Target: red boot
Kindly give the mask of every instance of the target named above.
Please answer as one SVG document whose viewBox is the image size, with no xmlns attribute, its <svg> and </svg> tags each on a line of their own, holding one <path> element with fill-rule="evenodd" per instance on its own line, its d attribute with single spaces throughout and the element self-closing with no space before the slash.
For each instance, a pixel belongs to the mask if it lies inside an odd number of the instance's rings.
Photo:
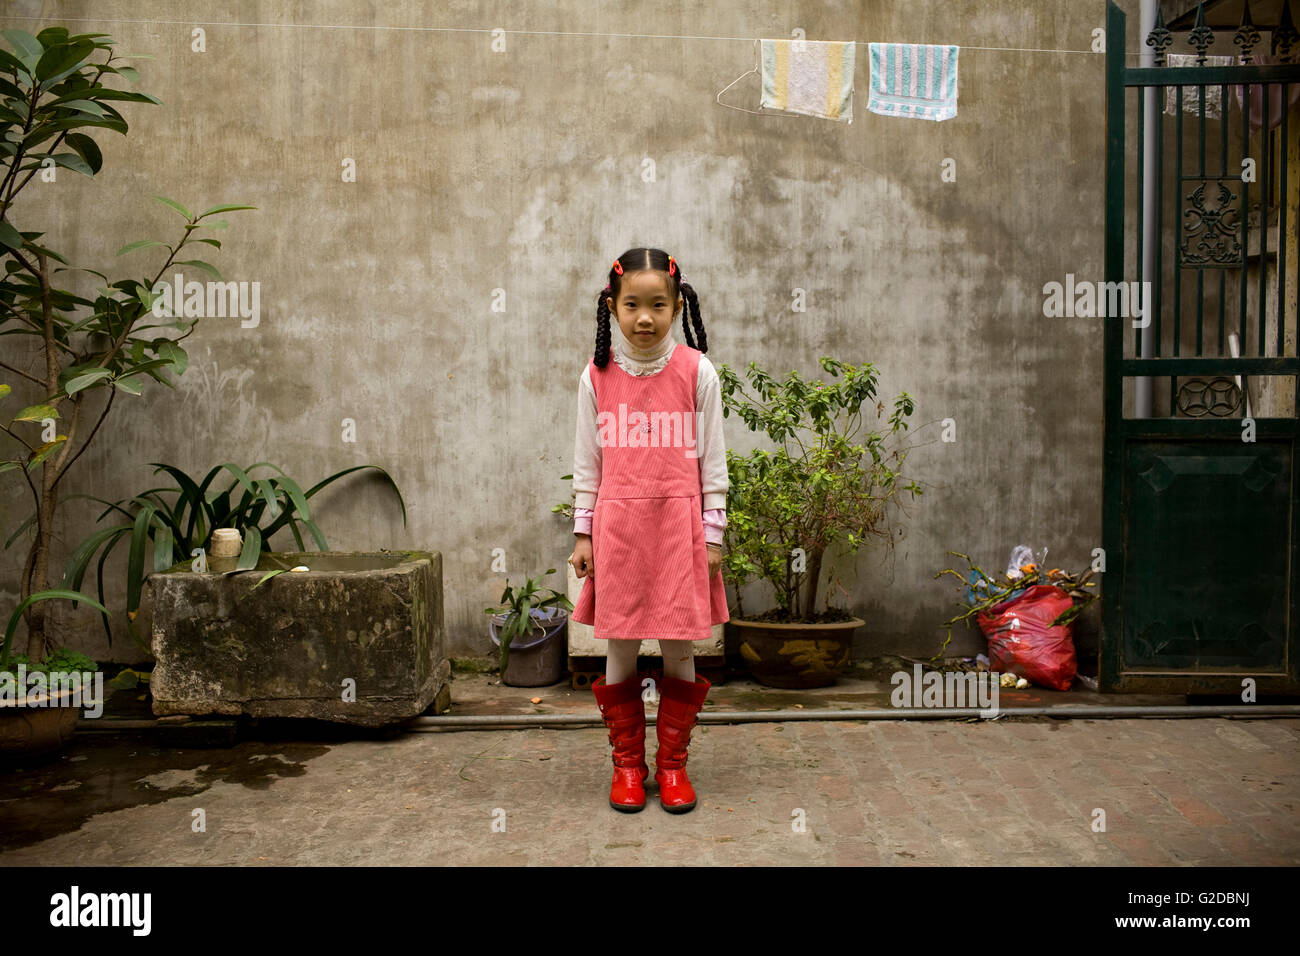
<svg viewBox="0 0 1300 956">
<path fill-rule="evenodd" d="M 697 674 L 693 683 L 670 677 L 664 676 L 659 684 L 660 701 L 656 726 L 658 742 L 655 779 L 659 784 L 659 796 L 661 807 L 671 813 L 683 813 L 692 810 L 696 804 L 696 795 L 685 769 L 691 732 L 711 686 L 710 681 Z"/>
<path fill-rule="evenodd" d="M 638 812 L 644 808 L 646 801 L 644 783 L 649 774 L 645 759 L 645 712 L 638 675 L 634 676 L 615 685 L 608 685 L 604 676 L 599 677 L 591 686 L 609 733 L 609 740 L 613 747 L 612 756 L 614 767 L 609 800 L 611 807 L 622 812 Z"/>
</svg>

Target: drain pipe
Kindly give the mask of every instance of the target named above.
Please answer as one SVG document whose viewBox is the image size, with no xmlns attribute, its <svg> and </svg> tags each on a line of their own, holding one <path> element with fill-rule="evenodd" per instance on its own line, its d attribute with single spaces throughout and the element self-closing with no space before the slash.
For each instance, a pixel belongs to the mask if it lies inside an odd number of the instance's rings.
<svg viewBox="0 0 1300 956">
<path fill-rule="evenodd" d="M 1250 718 L 1300 718 L 1300 705 L 1256 705 L 1175 705 L 1159 706 L 1125 705 L 1019 707 L 1001 709 L 992 720 L 1008 717 L 1047 717 L 1068 719 L 1191 718 L 1221 717 Z M 983 716 L 981 708 L 876 708 L 845 710 L 786 710 L 701 712 L 696 720 L 700 725 L 772 722 L 889 720 L 977 718 Z M 527 714 L 523 715 L 448 715 L 416 717 L 404 723 L 401 728 L 408 733 L 454 730 L 521 728 L 603 727 L 603 720 L 599 714 Z M 111 720 L 78 720 L 77 732 L 109 732 L 156 729 L 157 720 L 137 719 Z M 657 717 L 647 714 L 647 726 L 654 726 Z"/>
<path fill-rule="evenodd" d="M 1022 716 L 1084 719 L 1107 718 L 1300 717 L 1300 705 L 1258 705 L 1179 705 L 1157 706 L 1125 705 L 1025 707 L 1003 708 L 994 718 Z M 843 710 L 784 710 L 699 713 L 698 724 L 721 724 L 766 722 L 943 719 L 981 717 L 980 708 L 900 708 Z M 444 729 L 479 729 L 515 726 L 536 727 L 602 727 L 604 722 L 599 715 L 447 715 L 418 717 L 405 724 L 407 732 L 423 732 Z M 647 713 L 647 725 L 654 725 L 655 717 Z"/>
<path fill-rule="evenodd" d="M 1142 87 L 1142 98 L 1144 114 L 1143 145 L 1143 221 L 1141 281 L 1159 284 L 1161 276 L 1152 277 L 1155 270 L 1155 249 L 1159 238 L 1156 232 L 1157 207 L 1155 193 L 1157 176 L 1155 131 L 1157 102 L 1157 87 Z M 1140 11 L 1140 27 L 1138 41 L 1140 54 L 1139 65 L 1145 68 L 1155 66 L 1155 53 L 1144 41 L 1155 24 L 1158 0 L 1142 0 Z M 1135 377 L 1135 418 L 1148 418 L 1152 417 L 1152 379 L 1148 376 Z M 1141 329 L 1139 358 L 1151 358 L 1154 353 L 1154 320 L 1149 311 L 1145 318 L 1146 326 Z M 1147 301 L 1148 307 L 1153 310 L 1155 298 L 1153 294 Z"/>
</svg>

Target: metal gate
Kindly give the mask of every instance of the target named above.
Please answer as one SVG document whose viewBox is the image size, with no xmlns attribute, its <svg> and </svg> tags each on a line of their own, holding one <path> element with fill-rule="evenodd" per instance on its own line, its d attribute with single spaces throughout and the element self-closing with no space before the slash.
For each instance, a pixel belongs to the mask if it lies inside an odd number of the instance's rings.
<svg viewBox="0 0 1300 956">
<path fill-rule="evenodd" d="M 1102 618 L 1100 680 L 1103 691 L 1239 695 L 1248 676 L 1262 693 L 1300 693 L 1297 651 L 1300 539 L 1296 460 L 1300 374 L 1296 345 L 1298 126 L 1291 97 L 1300 91 L 1300 51 L 1289 2 L 1274 4 L 1272 25 L 1254 25 L 1249 1 L 1236 32 L 1208 28 L 1202 3 L 1186 39 L 1197 54 L 1190 65 L 1173 65 L 1164 53 L 1174 38 L 1160 15 L 1144 41 L 1155 53 L 1154 66 L 1127 66 L 1126 16 L 1108 0 L 1106 38 L 1105 283 L 1097 297 L 1105 322 Z M 1125 303 L 1124 291 L 1149 293 L 1147 313 Z M 1261 64 L 1261 28 L 1271 33 L 1271 65 Z M 1233 53 L 1241 62 L 1214 66 L 1206 57 Z"/>
</svg>

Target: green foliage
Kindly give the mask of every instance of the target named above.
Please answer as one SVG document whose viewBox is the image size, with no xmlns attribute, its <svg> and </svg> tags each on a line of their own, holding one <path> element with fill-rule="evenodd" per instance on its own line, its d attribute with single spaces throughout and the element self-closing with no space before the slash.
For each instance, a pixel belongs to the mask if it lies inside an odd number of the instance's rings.
<svg viewBox="0 0 1300 956">
<path fill-rule="evenodd" d="M 538 579 L 526 578 L 526 586 L 516 589 L 509 586 L 508 579 L 500 600 L 502 607 L 484 609 L 488 615 L 506 614 L 506 620 L 500 634 L 500 670 L 503 677 L 508 663 L 510 646 L 514 639 L 534 629 L 542 628 L 533 618 L 531 612 L 559 606 L 568 612 L 575 607 L 566 597 L 553 589 L 540 589 L 538 585 Z M 543 598 L 539 595 L 542 590 L 548 591 L 551 596 Z M 555 574 L 556 568 L 546 570 L 545 575 Z"/>
<path fill-rule="evenodd" d="M 92 604 L 103 611 L 104 607 L 85 595 L 74 591 L 63 589 L 52 589 L 35 593 L 22 600 L 10 615 L 7 623 L 2 645 L 0 645 L 0 670 L 6 670 L 10 667 L 11 655 L 11 644 L 19 620 L 24 610 L 30 605 L 42 600 L 65 599 Z M 65 649 L 61 649 L 46 658 L 51 660 L 62 654 L 76 654 Z M 25 654 L 18 658 L 25 662 L 29 660 Z M 29 663 L 29 669 L 33 669 L 33 665 Z"/>
<path fill-rule="evenodd" d="M 724 578 L 738 590 L 755 576 L 766 580 L 773 586 L 780 614 L 792 622 L 811 618 L 824 553 L 840 542 L 853 554 L 874 538 L 894 543 L 890 512 L 905 492 L 913 499 L 923 492 L 918 483 L 905 479 L 902 470 L 909 448 L 902 440 L 915 404 L 907 391 L 896 396 L 887 421 L 880 423 L 887 407 L 877 399 L 878 374 L 874 364 L 851 365 L 823 356 L 819 364 L 840 382 L 805 381 L 793 370 L 781 384 L 751 361 L 746 374 L 758 397 L 750 397 L 736 373 L 726 365 L 719 366 L 724 418 L 734 411 L 752 431 L 762 431 L 779 447 L 774 451 L 757 449 L 744 456 L 727 450 L 729 485 L 723 566 Z M 861 435 L 864 407 L 875 411 L 876 425 Z"/>
<path fill-rule="evenodd" d="M 150 94 L 110 88 L 101 81 L 107 74 L 120 75 L 133 83 L 139 76 L 133 68 L 115 65 L 108 34 L 69 35 L 67 29 L 51 27 L 34 36 L 16 28 L 2 31 L 15 52 L 0 51 L 0 239 L 4 274 L 0 281 L 0 334 L 31 335 L 45 342 L 45 319 L 54 322 L 52 349 L 61 365 L 56 386 L 40 404 L 21 411 L 13 422 L 60 418 L 57 407 L 63 399 L 100 387 L 139 396 L 144 375 L 172 388 L 167 371 L 183 374 L 189 358 L 177 342 L 193 331 L 193 318 L 140 325 L 139 320 L 153 316 L 154 285 L 172 266 L 190 265 L 220 279 L 219 269 L 200 259 L 177 259 L 185 244 L 198 241 L 220 249 L 220 241 L 193 235 L 201 228 L 225 229 L 225 220 L 204 221 L 219 213 L 256 207 L 225 203 L 195 215 L 168 197 L 153 197 L 184 216 L 186 222 L 174 246 L 152 238 L 127 243 L 117 255 L 155 246 L 166 248 L 170 255 L 154 275 L 110 281 L 104 274 L 91 269 L 45 268 L 46 257 L 68 265 L 65 257 L 37 243 L 43 232 L 17 230 L 9 219 L 15 197 L 43 167 L 58 166 L 92 177 L 102 169 L 102 155 L 93 137 L 76 130 L 103 128 L 125 135 L 129 126 L 112 103 L 161 104 Z M 104 282 L 93 300 L 53 286 L 53 276 L 65 272 L 86 272 Z M 0 471 L 24 467 L 30 471 L 68 438 L 62 434 L 21 458 L 0 462 Z M 101 347 L 78 350 L 73 335 L 100 336 Z M 160 327 L 186 330 L 179 338 L 136 333 Z M 104 62 L 90 61 L 97 50 L 108 52 Z"/>
<path fill-rule="evenodd" d="M 405 503 L 391 475 L 376 465 L 353 466 L 331 475 L 304 492 L 299 484 L 271 462 L 259 462 L 244 468 L 228 462 L 212 468 L 200 482 L 175 466 L 155 462 L 155 474 L 163 470 L 176 482 L 176 486 L 151 488 L 113 503 L 91 495 L 71 495 L 108 505 L 96 522 L 116 513 L 127 520 L 91 533 L 76 548 L 64 574 L 64 586 L 78 590 L 91 560 L 100 552 L 97 568 L 98 595 L 104 601 L 103 570 L 110 553 L 123 540 L 130 540 L 127 573 L 127 621 L 130 635 L 147 654 L 152 650 L 133 628 L 145 578 L 145 547 L 152 543 L 153 572 L 163 571 L 201 550 L 209 551 L 214 529 L 237 528 L 245 542 L 235 571 L 255 569 L 261 551 L 270 551 L 270 538 L 287 525 L 300 551 L 307 550 L 298 523 L 305 527 L 321 551 L 329 550 L 326 539 L 310 512 L 309 499 L 326 486 L 354 472 L 373 468 L 394 491 L 401 507 L 404 527 L 406 523 Z M 211 487 L 224 470 L 234 479 L 223 491 Z M 264 466 L 277 473 L 269 477 L 253 477 L 249 474 Z M 111 643 L 109 620 L 106 611 L 101 617 Z M 34 519 L 30 516 L 15 535 Z M 260 584 L 279 570 L 264 576 Z"/>
<path fill-rule="evenodd" d="M 15 672 L 20 665 L 25 666 L 28 674 L 36 673 L 79 672 L 94 672 L 99 669 L 96 661 L 84 654 L 67 648 L 60 648 L 38 663 L 34 663 L 24 654 L 11 655 L 8 660 L 0 664 L 0 671 Z"/>
<path fill-rule="evenodd" d="M 551 512 L 563 515 L 567 519 L 572 522 L 575 516 L 575 506 L 576 494 L 571 491 L 570 501 L 566 503 L 558 503 L 551 507 Z M 561 480 L 570 482 L 573 478 L 573 473 L 561 476 Z"/>
<path fill-rule="evenodd" d="M 66 648 L 62 648 L 52 654 L 47 656 L 43 662 L 34 665 L 25 655 L 13 655 L 9 670 L 23 664 L 29 673 L 42 672 L 46 673 L 57 672 L 86 671 L 95 672 L 98 668 L 97 662 L 85 654 Z"/>
<path fill-rule="evenodd" d="M 34 528 L 19 588 L 29 631 L 29 650 L 45 641 L 45 614 L 32 608 L 37 600 L 68 597 L 66 590 L 47 591 L 45 577 L 58 503 L 57 485 L 98 434 L 119 392 L 139 397 L 148 378 L 174 388 L 166 373 L 184 374 L 189 359 L 180 342 L 195 330 L 195 319 L 169 317 L 154 323 L 155 283 L 176 265 L 187 265 L 220 279 L 220 271 L 205 260 L 179 256 L 189 242 L 222 247 L 216 238 L 195 238 L 200 229 L 225 229 L 227 222 L 209 217 L 254 206 L 223 203 L 196 215 L 169 197 L 154 197 L 186 219 L 178 239 L 171 244 L 150 238 L 123 245 L 117 255 L 161 246 L 169 253 L 154 273 L 113 280 L 93 269 L 73 269 L 63 255 L 39 243 L 44 232 L 21 229 L 12 221 L 16 198 L 38 173 L 57 166 L 93 178 L 103 167 L 102 153 L 91 133 L 101 129 L 125 135 L 129 126 L 117 107 L 127 103 L 161 105 L 156 96 L 105 86 L 104 79 L 115 75 L 133 84 L 140 78 L 134 67 L 113 64 L 138 57 L 115 55 L 108 33 L 71 34 L 65 27 L 49 27 L 34 35 L 19 29 L 2 30 L 10 49 L 0 48 L 0 293 L 0 336 L 30 336 L 36 340 L 40 371 L 37 375 L 0 361 L 0 367 L 38 387 L 39 401 L 0 419 L 0 429 L 17 447 L 12 457 L 0 458 L 0 473 L 12 472 L 35 502 L 33 516 L 18 529 Z M 76 272 L 96 277 L 103 283 L 90 298 L 60 286 L 60 274 Z M 105 388 L 109 394 L 96 421 L 79 421 L 86 395 Z M 170 338 L 147 330 L 175 328 L 184 334 Z M 0 399 L 10 394 L 10 385 L 0 383 Z M 48 434 L 33 433 L 34 426 L 48 427 Z M 19 353 L 5 345 L 3 356 Z M 74 449 L 69 435 L 81 439 Z"/>
</svg>

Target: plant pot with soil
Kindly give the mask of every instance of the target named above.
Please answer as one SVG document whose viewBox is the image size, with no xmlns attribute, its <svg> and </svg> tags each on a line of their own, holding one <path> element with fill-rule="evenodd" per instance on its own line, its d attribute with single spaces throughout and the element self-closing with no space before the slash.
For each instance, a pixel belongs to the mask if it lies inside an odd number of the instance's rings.
<svg viewBox="0 0 1300 956">
<path fill-rule="evenodd" d="M 491 616 L 489 626 L 492 643 L 500 648 L 500 670 L 502 683 L 508 686 L 524 687 L 547 686 L 557 683 L 562 677 L 567 647 L 564 637 L 564 628 L 568 620 L 568 613 L 574 606 L 564 595 L 552 589 L 539 589 L 536 579 L 528 578 L 523 588 L 510 588 L 508 581 L 501 598 L 502 607 L 484 609 Z M 546 571 L 547 576 L 556 572 L 553 568 Z M 543 597 L 543 591 L 549 592 L 549 597 Z"/>
<path fill-rule="evenodd" d="M 11 653 L 14 635 L 23 611 L 34 602 L 55 599 L 71 599 L 90 604 L 103 610 L 103 606 L 82 594 L 61 590 L 48 590 L 29 596 L 11 613 L 0 647 L 0 761 L 51 755 L 61 750 L 72 738 L 84 706 L 102 713 L 103 681 L 95 661 L 83 654 L 63 648 L 37 661 Z"/>
<path fill-rule="evenodd" d="M 901 471 L 909 448 L 903 440 L 915 403 L 907 392 L 899 393 L 885 422 L 886 404 L 876 399 L 878 372 L 870 362 L 855 366 L 822 356 L 820 365 L 840 382 L 804 381 L 794 370 L 779 384 L 751 361 L 746 374 L 758 397 L 749 396 L 737 374 L 726 365 L 718 366 L 725 417 L 734 410 L 753 432 L 763 430 L 776 445 L 776 451 L 757 449 L 744 456 L 727 450 L 729 486 L 723 565 L 724 580 L 735 588 L 738 614 L 730 622 L 740 639 L 739 652 L 756 681 L 779 688 L 806 688 L 832 685 L 850 660 L 853 633 L 866 622 L 845 608 L 830 606 L 834 564 L 826 554 L 840 545 L 851 554 L 874 540 L 893 546 L 896 530 L 891 519 L 905 492 L 913 499 L 922 492 L 917 482 L 905 479 Z M 776 606 L 754 616 L 744 614 L 741 587 L 755 578 L 771 584 Z M 862 406 L 875 409 L 878 427 L 860 436 Z M 823 567 L 828 571 L 825 591 L 818 590 Z M 821 593 L 826 594 L 820 611 L 814 607 Z"/>
</svg>

